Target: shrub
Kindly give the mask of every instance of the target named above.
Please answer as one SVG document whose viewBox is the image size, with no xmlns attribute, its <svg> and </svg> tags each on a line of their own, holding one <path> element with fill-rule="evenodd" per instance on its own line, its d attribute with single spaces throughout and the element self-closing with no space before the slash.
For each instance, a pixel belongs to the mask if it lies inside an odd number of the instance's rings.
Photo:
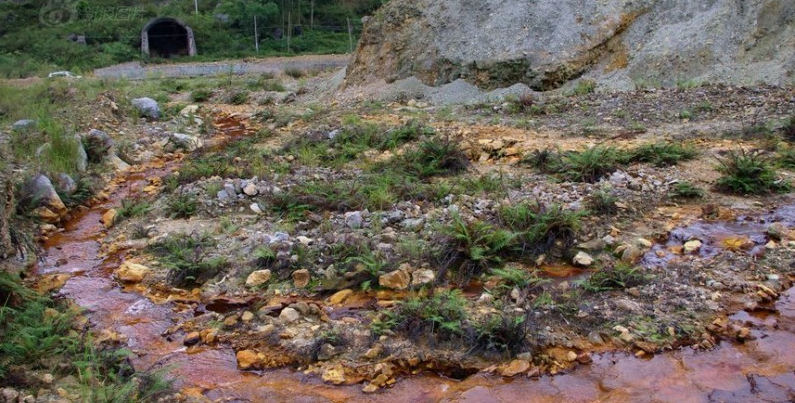
<svg viewBox="0 0 795 403">
<path fill-rule="evenodd" d="M 643 145 L 630 152 L 630 160 L 636 162 L 643 162 L 650 163 L 659 167 L 674 165 L 682 161 L 690 160 L 694 158 L 698 155 L 698 151 L 691 145 L 685 145 L 677 143 L 667 142 L 658 142 L 656 143 Z"/>
<path fill-rule="evenodd" d="M 502 312 L 498 313 L 489 314 L 474 324 L 475 341 L 474 344 L 478 349 L 485 351 L 492 351 L 500 353 L 505 353 L 510 357 L 514 356 L 522 351 L 527 344 L 526 339 L 528 332 L 528 322 L 525 316 L 518 314 L 510 314 Z"/>
<path fill-rule="evenodd" d="M 572 91 L 572 95 L 576 95 L 580 96 L 589 94 L 594 92 L 596 88 L 596 82 L 592 80 L 588 80 L 584 79 L 579 81 L 576 85 Z"/>
<path fill-rule="evenodd" d="M 213 93 L 212 90 L 206 89 L 197 89 L 192 92 L 190 96 L 192 102 L 199 102 L 199 103 L 208 101 L 212 97 Z"/>
<path fill-rule="evenodd" d="M 148 201 L 138 198 L 134 198 L 122 200 L 121 207 L 117 211 L 116 220 L 120 221 L 128 218 L 139 217 L 144 215 L 151 211 L 153 207 Z"/>
<path fill-rule="evenodd" d="M 737 194 L 766 194 L 774 192 L 786 192 L 791 190 L 791 184 L 787 181 L 778 179 L 776 173 L 768 159 L 755 152 L 751 153 L 742 151 L 730 153 L 728 157 L 719 160 L 720 164 L 717 169 L 724 175 L 717 182 L 717 189 L 725 192 Z"/>
<path fill-rule="evenodd" d="M 285 74 L 295 79 L 298 79 L 303 77 L 306 73 L 304 70 L 297 68 L 285 68 L 284 71 Z"/>
<path fill-rule="evenodd" d="M 686 181 L 684 181 L 675 183 L 672 187 L 671 192 L 669 192 L 669 197 L 676 198 L 703 198 L 705 193 L 704 190 Z"/>
<path fill-rule="evenodd" d="M 467 169 L 469 165 L 469 161 L 466 156 L 457 143 L 448 138 L 443 139 L 436 138 L 422 142 L 416 149 L 407 152 L 399 158 L 397 164 L 403 167 L 408 173 L 417 177 L 423 179 L 435 176 L 456 174 Z"/>
<path fill-rule="evenodd" d="M 457 214 L 450 224 L 441 228 L 441 232 L 447 237 L 443 251 L 446 263 L 445 267 L 455 267 L 463 279 L 468 279 L 483 272 L 488 268 L 502 265 L 502 259 L 501 255 L 511 247 L 519 234 L 500 229 L 481 221 L 466 222 Z"/>
<path fill-rule="evenodd" d="M 497 288 L 504 290 L 509 291 L 515 288 L 522 290 L 530 288 L 534 288 L 549 282 L 550 280 L 539 277 L 537 272 L 525 270 L 517 268 L 497 268 L 491 270 L 491 274 L 502 280 Z"/>
<path fill-rule="evenodd" d="M 647 277 L 642 272 L 641 268 L 627 264 L 620 263 L 612 267 L 603 269 L 593 274 L 586 280 L 582 284 L 583 288 L 591 292 L 600 292 L 614 290 L 622 290 L 640 285 L 647 281 Z"/>
<path fill-rule="evenodd" d="M 171 198 L 167 205 L 167 211 L 171 218 L 190 218 L 198 212 L 198 201 L 195 195 L 188 193 L 183 193 Z"/>
<path fill-rule="evenodd" d="M 513 205 L 504 205 L 498 210 L 498 215 L 502 223 L 514 232 L 519 234 L 516 245 L 519 253 L 524 254 L 528 253 L 535 254 L 545 253 L 557 244 L 568 250 L 574 243 L 576 239 L 576 232 L 579 228 L 582 212 L 565 210 L 561 206 L 553 204 L 548 206 L 539 203 L 523 202 Z"/>
<path fill-rule="evenodd" d="M 600 145 L 580 151 L 570 151 L 562 153 L 553 153 L 548 151 L 537 152 L 528 162 L 543 171 L 558 174 L 565 180 L 592 183 L 613 172 L 621 165 L 626 163 L 630 159 L 627 153 L 612 147 Z"/>
<path fill-rule="evenodd" d="M 614 214 L 618 211 L 617 202 L 617 198 L 611 191 L 610 187 L 603 187 L 596 191 L 588 197 L 586 201 L 588 209 L 594 213 L 610 215 L 610 214 Z"/>
<path fill-rule="evenodd" d="M 215 246 L 215 241 L 206 236 L 191 235 L 189 236 L 172 236 L 158 242 L 149 247 L 149 250 L 159 257 L 162 264 L 169 269 L 167 280 L 172 286 L 180 287 L 193 286 L 201 284 L 218 274 L 227 264 L 225 257 L 209 257 L 207 249 Z"/>
<path fill-rule="evenodd" d="M 245 90 L 236 90 L 230 94 L 228 99 L 228 103 L 234 105 L 242 105 L 248 102 L 249 98 L 249 92 Z"/>
<path fill-rule="evenodd" d="M 398 302 L 396 309 L 382 314 L 382 318 L 374 320 L 372 324 L 372 329 L 375 334 L 382 334 L 388 330 L 393 330 L 407 335 L 411 338 L 416 339 L 430 335 L 442 340 L 448 340 L 458 336 L 462 336 L 469 319 L 465 310 L 466 301 L 459 290 L 437 292 L 433 296 L 413 298 Z"/>
</svg>

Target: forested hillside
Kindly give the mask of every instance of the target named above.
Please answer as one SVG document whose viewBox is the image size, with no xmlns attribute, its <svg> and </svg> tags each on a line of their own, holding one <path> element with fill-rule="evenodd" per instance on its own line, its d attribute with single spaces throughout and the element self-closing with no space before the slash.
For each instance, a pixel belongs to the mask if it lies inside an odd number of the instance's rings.
<svg viewBox="0 0 795 403">
<path fill-rule="evenodd" d="M 164 16 L 178 18 L 194 29 L 200 60 L 208 60 L 254 56 L 288 55 L 311 53 L 343 53 L 349 51 L 348 20 L 353 28 L 353 41 L 361 31 L 361 17 L 370 14 L 382 4 L 384 0 L 213 0 L 143 1 L 121 0 L 76 1 L 42 0 L 16 1 L 0 1 L 0 77 L 12 78 L 43 74 L 58 69 L 67 69 L 77 72 L 84 72 L 94 68 L 140 59 L 140 32 L 145 23 L 153 18 Z M 255 49 L 254 19 L 256 15 L 260 41 L 259 54 Z M 288 45 L 287 32 L 293 33 Z"/>
</svg>

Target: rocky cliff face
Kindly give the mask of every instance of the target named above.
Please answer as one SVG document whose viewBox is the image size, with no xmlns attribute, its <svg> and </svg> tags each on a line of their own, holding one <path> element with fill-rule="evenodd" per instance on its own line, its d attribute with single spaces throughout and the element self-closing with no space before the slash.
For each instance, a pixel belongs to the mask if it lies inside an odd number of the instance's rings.
<svg viewBox="0 0 795 403">
<path fill-rule="evenodd" d="M 345 86 L 359 86 L 384 78 L 387 82 L 415 76 L 428 85 L 438 86 L 462 78 L 482 88 L 490 89 L 524 83 L 537 90 L 554 89 L 582 76 L 593 78 L 606 87 L 631 88 L 640 84 L 672 85 L 679 81 L 697 80 L 714 82 L 787 84 L 795 82 L 795 2 L 790 0 L 393 0 L 367 21 L 362 39 L 348 70 Z"/>
</svg>

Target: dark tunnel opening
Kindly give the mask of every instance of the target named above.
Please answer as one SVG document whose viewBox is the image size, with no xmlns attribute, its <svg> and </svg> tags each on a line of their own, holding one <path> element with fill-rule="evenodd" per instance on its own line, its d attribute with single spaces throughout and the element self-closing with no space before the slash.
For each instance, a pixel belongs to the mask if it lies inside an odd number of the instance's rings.
<svg viewBox="0 0 795 403">
<path fill-rule="evenodd" d="M 190 54 L 189 47 L 189 38 L 187 29 L 178 23 L 173 21 L 162 21 L 151 26 L 148 31 L 149 45 L 150 55 L 154 57 L 169 58 L 176 56 L 186 56 Z"/>
</svg>

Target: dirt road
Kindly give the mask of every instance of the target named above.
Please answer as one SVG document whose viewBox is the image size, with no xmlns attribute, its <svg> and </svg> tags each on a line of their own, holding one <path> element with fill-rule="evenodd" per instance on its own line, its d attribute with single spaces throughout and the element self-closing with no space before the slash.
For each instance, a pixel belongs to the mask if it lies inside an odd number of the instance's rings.
<svg viewBox="0 0 795 403">
<path fill-rule="evenodd" d="M 138 62 L 131 62 L 95 70 L 94 75 L 101 78 L 123 78 L 135 80 L 154 78 L 190 77 L 227 74 L 276 73 L 289 69 L 312 70 L 322 70 L 345 67 L 351 55 L 308 55 L 293 57 L 282 57 L 215 62 L 168 64 L 143 66 Z"/>
</svg>

